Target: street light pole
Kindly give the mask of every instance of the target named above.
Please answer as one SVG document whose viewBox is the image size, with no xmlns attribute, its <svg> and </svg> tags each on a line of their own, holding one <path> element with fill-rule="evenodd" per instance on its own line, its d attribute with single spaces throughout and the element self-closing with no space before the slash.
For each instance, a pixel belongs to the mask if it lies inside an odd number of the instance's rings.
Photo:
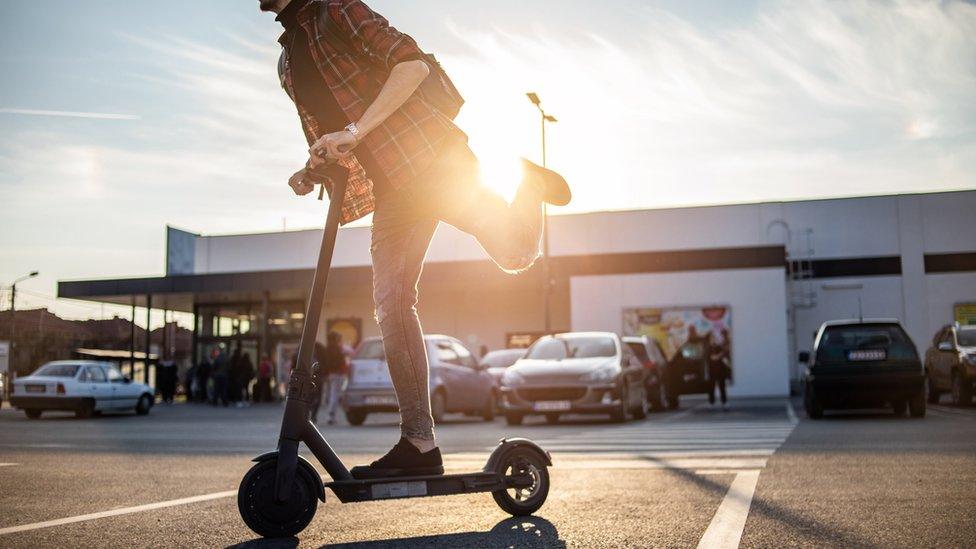
<svg viewBox="0 0 976 549">
<path fill-rule="evenodd" d="M 10 331 L 10 352 L 9 369 L 16 373 L 16 341 L 15 343 L 16 333 L 15 304 L 16 286 L 19 282 L 38 276 L 39 271 L 33 271 L 26 275 L 22 276 L 14 281 L 11 286 L 10 307 L 11 333 Z"/>
<path fill-rule="evenodd" d="M 543 202 L 543 256 L 542 267 L 544 284 L 543 288 L 544 308 L 544 331 L 548 334 L 552 332 L 551 319 L 551 288 L 552 284 L 550 271 L 549 254 L 549 237 L 547 204 Z M 546 113 L 537 94 L 530 91 L 527 96 L 540 112 L 542 149 L 542 166 L 547 169 L 547 157 L 546 124 L 558 122 L 555 117 Z"/>
</svg>

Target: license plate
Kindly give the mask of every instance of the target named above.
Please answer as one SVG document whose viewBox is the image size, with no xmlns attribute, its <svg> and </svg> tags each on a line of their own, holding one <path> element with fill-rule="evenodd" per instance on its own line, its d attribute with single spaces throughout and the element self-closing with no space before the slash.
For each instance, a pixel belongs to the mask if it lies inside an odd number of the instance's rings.
<svg viewBox="0 0 976 549">
<path fill-rule="evenodd" d="M 541 401 L 534 404 L 534 410 L 539 411 L 566 411 L 571 409 L 571 401 Z"/>
<path fill-rule="evenodd" d="M 853 350 L 848 353 L 848 361 L 882 361 L 886 359 L 886 350 Z"/>
<path fill-rule="evenodd" d="M 397 405 L 397 400 L 395 396 L 365 396 L 365 405 L 381 405 L 385 406 L 390 405 Z"/>
<path fill-rule="evenodd" d="M 43 393 L 46 391 L 46 387 L 43 385 L 26 385 L 26 392 L 31 393 Z"/>
</svg>

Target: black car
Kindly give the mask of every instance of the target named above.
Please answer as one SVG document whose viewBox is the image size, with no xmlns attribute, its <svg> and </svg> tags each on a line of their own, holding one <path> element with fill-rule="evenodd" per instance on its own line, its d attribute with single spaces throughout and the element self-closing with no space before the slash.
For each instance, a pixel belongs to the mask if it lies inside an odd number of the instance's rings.
<svg viewBox="0 0 976 549">
<path fill-rule="evenodd" d="M 913 417 L 923 417 L 926 411 L 925 374 L 915 345 L 897 320 L 843 320 L 824 323 L 817 333 L 812 353 L 800 352 L 800 362 L 809 364 L 804 381 L 805 393 L 805 408 L 808 416 L 813 419 L 822 418 L 825 409 L 874 408 L 890 405 L 896 415 L 903 415 L 907 407 Z"/>
<path fill-rule="evenodd" d="M 663 396 L 669 409 L 675 409 L 679 407 L 680 396 L 687 394 L 704 394 L 710 392 L 710 386 L 708 360 L 708 338 L 697 338 L 685 342 L 675 353 L 668 362 L 663 374 L 664 384 Z"/>
</svg>

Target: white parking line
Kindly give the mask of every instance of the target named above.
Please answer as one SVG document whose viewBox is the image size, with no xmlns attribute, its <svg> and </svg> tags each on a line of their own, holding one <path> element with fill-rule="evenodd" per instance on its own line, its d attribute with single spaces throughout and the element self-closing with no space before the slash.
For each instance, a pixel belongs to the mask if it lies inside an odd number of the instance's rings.
<svg viewBox="0 0 976 549">
<path fill-rule="evenodd" d="M 13 466 L 20 465 L 17 463 L 0 463 L 0 467 Z"/>
<path fill-rule="evenodd" d="M 937 405 L 929 404 L 928 407 L 930 412 L 934 413 L 939 416 L 946 417 L 963 417 L 974 418 L 976 415 L 971 412 L 964 409 L 953 408 L 942 405 Z"/>
<path fill-rule="evenodd" d="M 752 470 L 738 472 L 721 504 L 698 545 L 698 549 L 736 549 L 739 545 L 759 477 L 760 470 Z"/>
<path fill-rule="evenodd" d="M 787 401 L 786 404 L 786 412 L 790 422 L 795 424 L 799 421 L 791 402 Z"/>
<path fill-rule="evenodd" d="M 0 528 L 0 535 L 4 535 L 47 528 L 69 524 L 129 514 L 170 507 L 231 497 L 237 494 L 237 490 L 232 490 L 172 500 L 88 514 L 4 528 Z"/>
</svg>

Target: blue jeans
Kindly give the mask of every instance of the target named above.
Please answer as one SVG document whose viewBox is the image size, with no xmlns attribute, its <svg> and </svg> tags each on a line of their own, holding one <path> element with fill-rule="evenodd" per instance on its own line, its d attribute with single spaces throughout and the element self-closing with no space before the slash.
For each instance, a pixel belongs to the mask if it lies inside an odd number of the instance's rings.
<svg viewBox="0 0 976 549">
<path fill-rule="evenodd" d="M 418 284 L 427 250 L 438 225 L 442 221 L 474 236 L 496 264 L 506 272 L 516 273 L 529 268 L 538 256 L 542 230 L 542 203 L 528 191 L 521 190 L 511 205 L 479 183 L 479 162 L 464 142 L 444 151 L 438 161 L 410 186 L 378 195 L 373 220 L 371 248 L 376 319 L 381 331 L 389 369 L 399 403 L 402 436 L 421 440 L 432 440 L 434 436 L 430 407 L 428 359 L 416 306 L 418 301 Z"/>
</svg>

